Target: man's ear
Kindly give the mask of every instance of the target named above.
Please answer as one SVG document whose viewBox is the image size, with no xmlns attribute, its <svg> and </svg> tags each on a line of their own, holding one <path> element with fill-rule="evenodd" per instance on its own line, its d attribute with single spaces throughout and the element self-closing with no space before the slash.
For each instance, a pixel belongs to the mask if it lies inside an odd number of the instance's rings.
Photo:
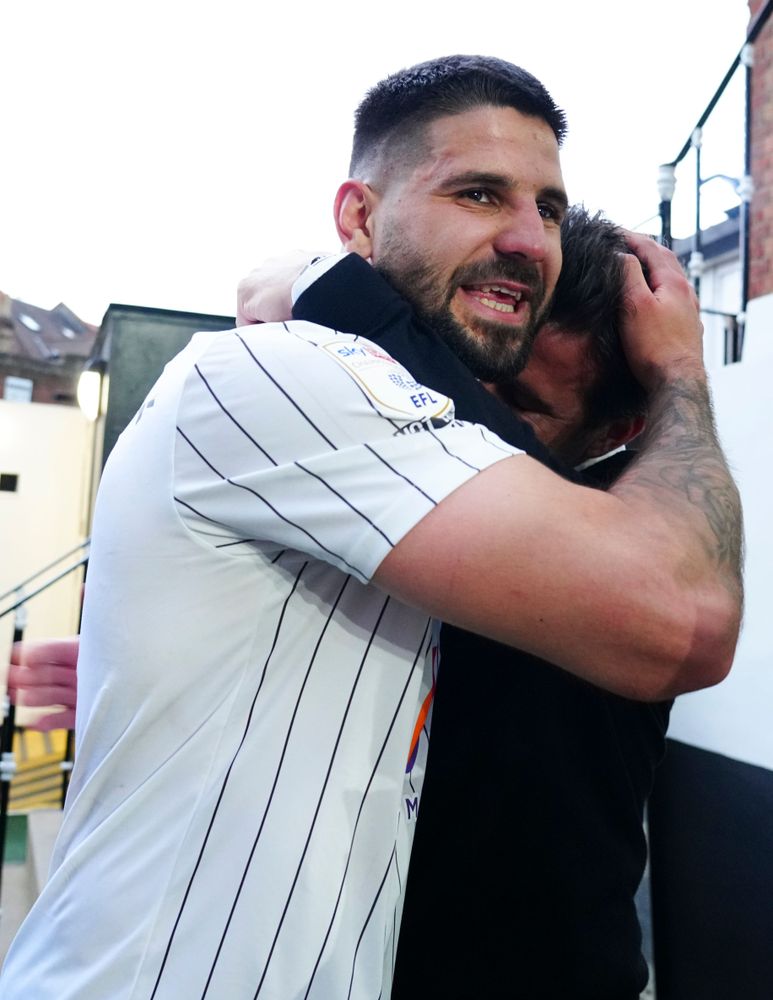
<svg viewBox="0 0 773 1000">
<path fill-rule="evenodd" d="M 334 206 L 334 213 L 337 230 L 345 250 L 356 253 L 366 259 L 372 257 L 373 241 L 373 210 L 377 201 L 371 188 L 363 182 L 350 178 L 340 186 L 336 195 Z"/>
<path fill-rule="evenodd" d="M 641 433 L 645 424 L 645 418 L 641 416 L 635 416 L 614 421 L 601 427 L 591 439 L 590 443 L 585 452 L 585 457 L 589 459 L 602 456 L 626 444 Z"/>
</svg>

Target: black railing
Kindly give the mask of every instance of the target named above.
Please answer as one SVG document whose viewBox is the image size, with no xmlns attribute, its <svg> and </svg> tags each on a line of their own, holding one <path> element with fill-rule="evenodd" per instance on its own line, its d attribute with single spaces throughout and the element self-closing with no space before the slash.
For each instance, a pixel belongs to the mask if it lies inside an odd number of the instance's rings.
<svg viewBox="0 0 773 1000">
<path fill-rule="evenodd" d="M 692 253 L 689 270 L 697 292 L 699 293 L 703 262 L 701 224 L 701 199 L 703 185 L 712 178 L 701 178 L 701 152 L 703 129 L 736 72 L 742 67 L 745 73 L 744 125 L 744 174 L 737 184 L 736 189 L 741 202 L 739 226 L 739 252 L 741 268 L 741 292 L 738 312 L 732 318 L 733 322 L 726 338 L 725 359 L 727 363 L 741 360 L 749 294 L 749 234 L 750 208 L 753 189 L 751 174 L 751 113 L 754 42 L 773 13 L 773 0 L 768 0 L 751 25 L 745 41 L 695 126 L 675 159 L 661 166 L 658 185 L 660 198 L 661 241 L 670 248 L 672 244 L 671 219 L 671 204 L 674 192 L 676 168 L 691 150 L 695 150 L 696 175 L 695 184 L 695 221 Z"/>
</svg>

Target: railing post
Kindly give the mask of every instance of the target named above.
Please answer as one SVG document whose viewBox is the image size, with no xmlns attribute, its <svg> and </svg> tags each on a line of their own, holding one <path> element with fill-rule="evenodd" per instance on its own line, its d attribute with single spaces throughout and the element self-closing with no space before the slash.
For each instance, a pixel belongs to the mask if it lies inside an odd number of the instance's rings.
<svg viewBox="0 0 773 1000">
<path fill-rule="evenodd" d="M 696 294 L 700 299 L 700 287 L 704 266 L 704 258 L 702 250 L 701 217 L 701 189 L 702 185 L 701 164 L 702 128 L 697 128 L 693 131 L 691 142 L 695 151 L 696 175 L 695 220 L 693 242 L 693 247 L 688 266 L 689 274 Z"/>
<path fill-rule="evenodd" d="M 61 798 L 60 800 L 61 808 L 64 808 L 71 774 L 74 762 L 74 733 L 72 729 L 67 729 L 65 749 L 63 758 L 60 764 L 60 769 L 62 777 Z"/>
<path fill-rule="evenodd" d="M 744 175 L 738 186 L 738 194 L 741 200 L 739 243 L 741 262 L 741 307 L 739 313 L 733 352 L 732 361 L 740 361 L 742 356 L 749 291 L 750 271 L 750 243 L 749 239 L 750 225 L 751 201 L 753 194 L 753 182 L 751 174 L 751 121 L 752 79 L 754 59 L 754 46 L 748 42 L 740 52 L 740 61 L 745 70 L 744 153 Z"/>
<path fill-rule="evenodd" d="M 660 200 L 659 207 L 659 212 L 661 223 L 661 244 L 670 249 L 672 241 L 671 226 L 671 205 L 675 189 L 675 164 L 664 164 L 659 167 L 657 186 Z"/>
<path fill-rule="evenodd" d="M 0 609 L 0 618 L 15 612 L 13 643 L 22 641 L 27 622 L 27 602 L 86 563 L 89 556 L 83 556 L 29 592 L 25 589 L 29 584 L 76 552 L 88 547 L 91 541 L 87 539 L 23 581 L 10 590 L 0 595 L 0 602 L 12 596 L 10 605 Z M 2 870 L 4 860 L 10 785 L 17 768 L 13 747 L 15 728 L 15 708 L 6 692 L 0 722 L 0 916 L 2 912 L 1 898 L 2 882 Z M 65 759 L 62 764 L 62 803 L 67 790 L 73 745 L 72 733 L 68 731 Z"/>
<path fill-rule="evenodd" d="M 10 793 L 10 785 L 16 771 L 16 763 L 13 745 L 15 726 L 15 708 L 6 690 L 3 701 L 3 711 L 2 732 L 0 736 L 0 916 L 2 912 L 2 878 L 5 860 L 8 808 Z M 18 589 L 17 597 L 22 603 L 18 604 L 15 612 L 13 642 L 22 641 L 27 622 L 27 608 L 24 599 L 23 587 Z"/>
</svg>

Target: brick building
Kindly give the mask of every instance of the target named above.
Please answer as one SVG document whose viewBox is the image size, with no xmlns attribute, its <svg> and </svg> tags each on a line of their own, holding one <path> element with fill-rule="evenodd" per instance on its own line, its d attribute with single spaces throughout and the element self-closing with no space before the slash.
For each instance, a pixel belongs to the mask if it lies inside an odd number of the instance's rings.
<svg viewBox="0 0 773 1000">
<path fill-rule="evenodd" d="M 754 299 L 773 292 L 773 182 L 773 18 L 769 18 L 760 31 L 754 43 L 754 65 L 752 77 L 751 116 L 751 169 L 754 186 L 750 226 L 750 261 L 749 298 Z M 755 24 L 763 15 L 768 4 L 762 0 L 749 0 L 750 31 L 754 30 Z"/>
<path fill-rule="evenodd" d="M 20 301 L 0 292 L 0 398 L 6 399 L 70 405 L 75 404 L 77 383 L 85 361 L 89 356 L 98 328 L 81 320 L 63 303 L 49 310 Z"/>
</svg>

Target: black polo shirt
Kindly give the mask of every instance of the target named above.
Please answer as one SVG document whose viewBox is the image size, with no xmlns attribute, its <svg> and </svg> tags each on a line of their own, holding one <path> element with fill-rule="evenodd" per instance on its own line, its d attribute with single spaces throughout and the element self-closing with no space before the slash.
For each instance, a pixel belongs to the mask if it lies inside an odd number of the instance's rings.
<svg viewBox="0 0 773 1000">
<path fill-rule="evenodd" d="M 638 703 L 610 694 L 532 656 L 444 624 L 427 770 L 407 885 L 392 999 L 439 998 L 446 1000 L 636 1000 L 647 979 L 634 898 L 647 859 L 642 816 L 657 762 L 662 758 L 669 706 Z M 294 316 L 365 336 L 381 345 L 419 380 L 453 398 L 458 418 L 479 422 L 565 476 L 576 479 L 537 442 L 531 429 L 484 389 L 438 336 L 417 321 L 407 303 L 365 262 L 351 255 L 318 279 L 297 301 Z"/>
</svg>

